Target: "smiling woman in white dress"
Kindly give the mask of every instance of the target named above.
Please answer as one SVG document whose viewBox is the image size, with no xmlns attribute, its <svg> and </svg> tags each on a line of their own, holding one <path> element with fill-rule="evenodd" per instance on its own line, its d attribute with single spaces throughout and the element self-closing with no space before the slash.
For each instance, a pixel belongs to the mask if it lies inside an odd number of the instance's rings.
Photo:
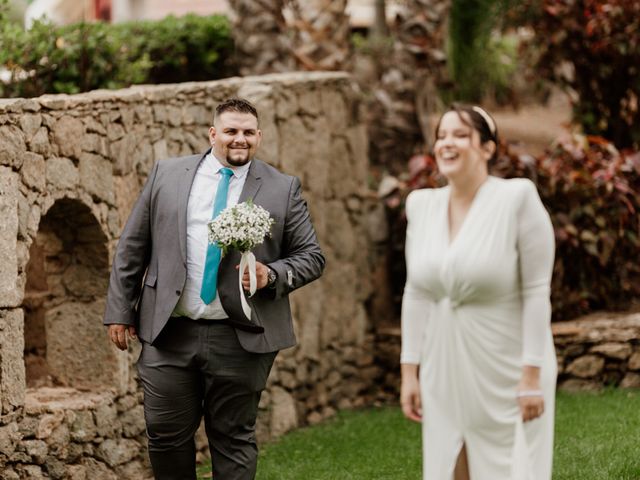
<svg viewBox="0 0 640 480">
<path fill-rule="evenodd" d="M 541 202 L 534 184 L 526 179 L 501 179 L 488 175 L 488 163 L 496 156 L 497 138 L 496 124 L 487 112 L 478 107 L 455 106 L 443 115 L 436 130 L 435 156 L 439 170 L 448 180 L 446 188 L 416 190 L 407 197 L 406 210 L 408 220 L 406 246 L 407 276 L 402 309 L 402 372 L 401 405 L 406 417 L 423 423 L 423 480 L 550 480 L 552 468 L 556 358 L 550 326 L 550 286 L 554 254 L 554 235 L 549 216 Z"/>
</svg>

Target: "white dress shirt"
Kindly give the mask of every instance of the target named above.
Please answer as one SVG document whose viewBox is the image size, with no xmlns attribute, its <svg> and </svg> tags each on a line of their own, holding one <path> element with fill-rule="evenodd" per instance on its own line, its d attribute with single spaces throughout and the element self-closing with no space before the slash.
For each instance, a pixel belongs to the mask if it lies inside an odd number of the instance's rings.
<svg viewBox="0 0 640 480">
<path fill-rule="evenodd" d="M 208 241 L 207 223 L 212 219 L 215 198 L 221 175 L 219 171 L 223 166 L 213 154 L 209 152 L 199 165 L 190 191 L 187 210 L 187 273 L 186 282 L 181 296 L 171 316 L 184 316 L 194 319 L 223 319 L 229 317 L 223 308 L 218 295 L 208 306 L 200 298 Z M 237 204 L 245 182 L 250 163 L 239 167 L 230 167 L 233 171 L 230 181 L 227 199 L 227 207 Z"/>
</svg>

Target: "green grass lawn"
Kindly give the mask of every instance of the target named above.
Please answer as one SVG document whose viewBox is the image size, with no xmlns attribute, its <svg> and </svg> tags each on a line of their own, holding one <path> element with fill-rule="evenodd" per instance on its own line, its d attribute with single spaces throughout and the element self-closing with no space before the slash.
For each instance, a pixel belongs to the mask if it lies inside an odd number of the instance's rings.
<svg viewBox="0 0 640 480">
<path fill-rule="evenodd" d="M 263 446 L 259 461 L 257 480 L 416 480 L 421 478 L 420 439 L 420 426 L 404 419 L 398 408 L 382 408 L 357 411 L 341 412 L 336 418 L 322 425 L 303 429 L 290 433 L 276 442 Z M 607 390 L 598 394 L 575 394 L 559 393 L 557 399 L 554 480 L 640 480 L 640 391 Z M 209 468 L 203 467 L 200 473 L 203 478 L 209 478 Z"/>
</svg>

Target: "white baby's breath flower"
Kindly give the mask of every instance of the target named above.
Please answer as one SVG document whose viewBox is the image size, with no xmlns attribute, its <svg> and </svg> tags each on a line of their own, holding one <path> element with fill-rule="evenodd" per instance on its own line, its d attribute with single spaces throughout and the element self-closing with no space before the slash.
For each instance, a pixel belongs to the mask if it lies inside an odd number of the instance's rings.
<svg viewBox="0 0 640 480">
<path fill-rule="evenodd" d="M 208 223 L 208 237 L 209 243 L 217 243 L 221 249 L 224 256 L 229 250 L 235 249 L 241 252 L 247 252 L 263 242 L 265 238 L 269 234 L 274 221 L 267 210 L 249 201 L 225 208 L 215 219 Z"/>
</svg>

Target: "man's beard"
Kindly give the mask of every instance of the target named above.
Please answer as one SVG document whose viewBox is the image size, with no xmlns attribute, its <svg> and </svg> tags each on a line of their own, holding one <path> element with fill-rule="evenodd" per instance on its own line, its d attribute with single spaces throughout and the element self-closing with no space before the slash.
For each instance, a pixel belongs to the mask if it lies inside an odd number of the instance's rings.
<svg viewBox="0 0 640 480">
<path fill-rule="evenodd" d="M 227 155 L 226 159 L 228 164 L 236 167 L 246 165 L 251 159 L 248 154 L 242 158 L 238 158 L 238 157 L 234 158 L 233 159 L 231 155 Z"/>
<path fill-rule="evenodd" d="M 234 166 L 242 166 L 248 163 L 251 159 L 250 154 L 250 150 L 246 149 L 243 153 L 245 153 L 245 155 L 241 157 L 238 155 L 232 156 L 232 153 L 230 152 L 227 153 L 226 159 L 229 165 Z"/>
</svg>

